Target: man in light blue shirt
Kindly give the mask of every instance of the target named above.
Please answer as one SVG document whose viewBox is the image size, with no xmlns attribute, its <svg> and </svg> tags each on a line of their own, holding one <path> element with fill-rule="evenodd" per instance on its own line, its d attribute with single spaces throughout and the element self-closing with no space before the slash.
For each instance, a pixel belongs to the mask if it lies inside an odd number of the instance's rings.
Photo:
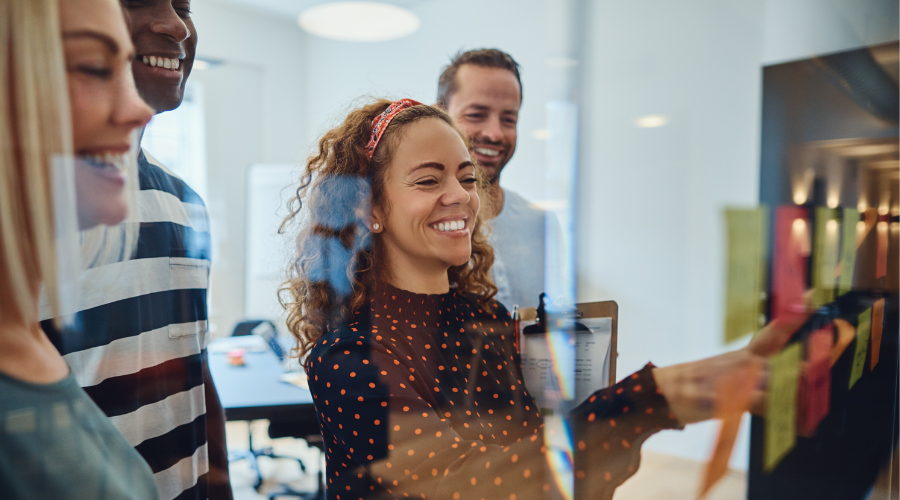
<svg viewBox="0 0 900 500">
<path fill-rule="evenodd" d="M 510 310 L 514 307 L 537 307 L 539 294 L 545 291 L 545 237 L 547 218 L 554 221 L 551 215 L 533 205 L 516 193 L 499 185 L 500 174 L 515 152 L 518 115 L 522 100 L 522 87 L 517 63 L 507 53 L 494 49 L 480 49 L 458 53 L 443 71 L 439 80 L 438 101 L 464 130 L 472 142 L 474 149 L 473 155 L 490 180 L 493 213 L 491 242 L 495 250 L 495 262 L 491 272 L 499 289 L 496 299 Z"/>
</svg>

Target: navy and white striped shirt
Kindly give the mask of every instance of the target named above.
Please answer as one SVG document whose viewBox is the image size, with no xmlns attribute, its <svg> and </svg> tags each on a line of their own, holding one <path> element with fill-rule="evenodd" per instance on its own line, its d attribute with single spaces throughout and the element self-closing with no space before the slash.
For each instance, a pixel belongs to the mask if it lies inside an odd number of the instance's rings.
<svg viewBox="0 0 900 500">
<path fill-rule="evenodd" d="M 93 268 L 84 272 L 79 296 L 73 302 L 74 310 L 62 314 L 77 313 L 75 331 L 57 332 L 50 320 L 43 321 L 42 326 L 64 356 L 79 383 L 147 462 L 154 474 L 162 499 L 206 499 L 208 469 L 206 410 L 202 361 L 207 338 L 207 294 L 210 260 L 210 240 L 208 214 L 201 198 L 180 179 L 143 151 L 138 158 L 140 185 L 137 214 L 130 214 L 126 223 L 140 223 L 137 253 L 132 260 Z"/>
</svg>

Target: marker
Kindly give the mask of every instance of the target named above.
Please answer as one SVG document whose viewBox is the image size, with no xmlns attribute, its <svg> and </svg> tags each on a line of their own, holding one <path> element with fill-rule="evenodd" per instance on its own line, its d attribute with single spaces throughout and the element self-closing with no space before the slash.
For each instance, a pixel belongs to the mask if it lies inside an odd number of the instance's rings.
<svg viewBox="0 0 900 500">
<path fill-rule="evenodd" d="M 514 325 L 514 343 L 517 350 L 521 351 L 520 344 L 520 323 L 518 310 L 518 306 L 514 305 L 512 313 L 512 317 Z"/>
</svg>

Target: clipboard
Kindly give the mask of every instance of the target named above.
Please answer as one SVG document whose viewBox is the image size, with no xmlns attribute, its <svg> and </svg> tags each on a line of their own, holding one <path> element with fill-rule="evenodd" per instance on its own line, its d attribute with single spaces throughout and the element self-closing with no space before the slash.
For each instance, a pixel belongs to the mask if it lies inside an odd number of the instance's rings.
<svg viewBox="0 0 900 500">
<path fill-rule="evenodd" d="M 617 334 L 618 320 L 618 304 L 614 301 L 600 301 L 602 302 L 579 303 L 575 305 L 575 309 L 565 311 L 562 316 L 571 318 L 575 322 L 590 322 L 585 320 L 609 319 L 609 323 L 593 321 L 595 325 L 602 324 L 601 330 L 603 335 L 609 334 L 609 344 L 603 364 L 609 367 L 605 384 L 598 385 L 594 382 L 589 389 L 590 393 L 616 383 Z M 527 339 L 535 335 L 522 333 L 526 327 L 533 325 L 538 321 L 538 310 L 533 308 L 518 310 L 518 318 L 516 322 L 516 333 L 522 347 L 523 372 L 526 372 L 526 378 L 531 378 L 531 385 L 526 379 L 526 385 L 531 393 L 537 397 L 540 392 L 546 392 L 548 388 L 545 375 L 541 377 L 542 382 L 537 382 L 534 374 L 530 376 L 528 371 L 535 369 L 529 364 L 534 362 L 534 358 L 544 357 L 543 353 L 533 354 L 530 350 L 535 344 Z M 571 363 L 577 363 L 576 359 L 562 360 L 557 359 L 556 362 Z M 593 359 L 590 366 L 597 366 L 597 360 Z M 550 401 L 546 401 L 548 406 L 553 406 Z M 540 387 L 534 387 L 539 384 L 545 384 Z M 586 392 L 580 388 L 578 392 Z"/>
</svg>

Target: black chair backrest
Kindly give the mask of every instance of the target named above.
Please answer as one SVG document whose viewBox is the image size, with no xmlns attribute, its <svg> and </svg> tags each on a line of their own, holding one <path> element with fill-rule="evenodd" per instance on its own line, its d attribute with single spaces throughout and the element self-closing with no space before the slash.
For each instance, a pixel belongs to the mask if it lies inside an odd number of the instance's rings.
<svg viewBox="0 0 900 500">
<path fill-rule="evenodd" d="M 234 328 L 232 332 L 232 336 L 241 336 L 250 335 L 253 329 L 257 327 L 260 324 L 269 320 L 246 320 L 238 323 Z"/>
</svg>

